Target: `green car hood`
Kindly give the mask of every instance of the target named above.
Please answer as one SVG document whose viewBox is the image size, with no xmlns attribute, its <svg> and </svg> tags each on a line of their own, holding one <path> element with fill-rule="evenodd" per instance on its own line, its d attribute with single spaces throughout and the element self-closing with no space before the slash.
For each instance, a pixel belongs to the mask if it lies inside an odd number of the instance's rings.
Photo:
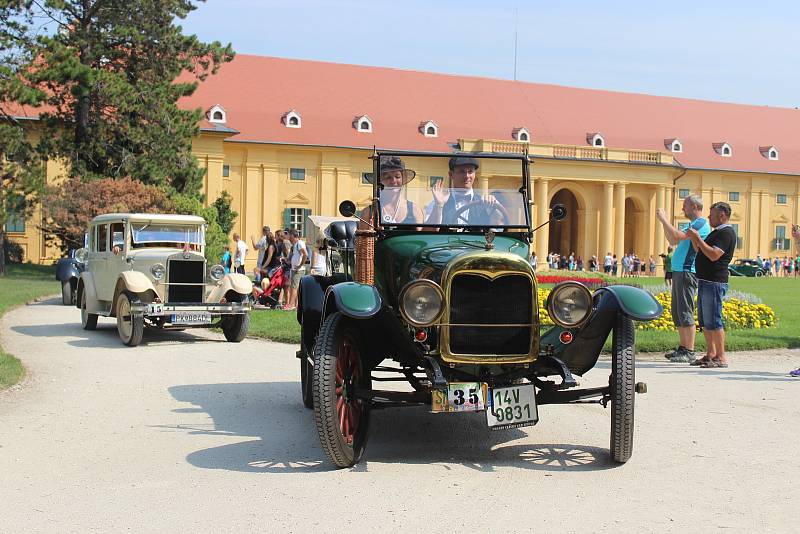
<svg viewBox="0 0 800 534">
<path fill-rule="evenodd" d="M 396 305 L 400 290 L 410 281 L 425 278 L 441 284 L 441 275 L 445 266 L 456 257 L 472 252 L 485 251 L 488 255 L 493 252 L 485 250 L 486 240 L 483 234 L 441 233 L 416 233 L 383 238 L 376 243 L 375 258 L 375 283 L 388 305 Z M 493 242 L 495 251 L 511 253 L 527 259 L 529 252 L 529 245 L 521 240 L 504 236 L 496 236 Z"/>
</svg>

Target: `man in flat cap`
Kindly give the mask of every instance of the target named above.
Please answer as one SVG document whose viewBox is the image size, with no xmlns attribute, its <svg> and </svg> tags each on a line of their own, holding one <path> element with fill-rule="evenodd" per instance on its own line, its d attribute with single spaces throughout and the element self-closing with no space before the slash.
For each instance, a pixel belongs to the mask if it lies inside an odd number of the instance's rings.
<svg viewBox="0 0 800 534">
<path fill-rule="evenodd" d="M 477 159 L 467 156 L 455 156 L 449 159 L 449 176 L 452 190 L 447 191 L 440 180 L 431 188 L 434 200 L 430 214 L 426 221 L 430 224 L 449 224 L 458 225 L 481 224 L 490 224 L 489 216 L 494 210 L 483 207 L 479 209 L 473 208 L 460 211 L 464 206 L 480 201 L 490 204 L 498 203 L 493 195 L 483 197 L 477 192 L 473 188 L 479 166 Z"/>
</svg>

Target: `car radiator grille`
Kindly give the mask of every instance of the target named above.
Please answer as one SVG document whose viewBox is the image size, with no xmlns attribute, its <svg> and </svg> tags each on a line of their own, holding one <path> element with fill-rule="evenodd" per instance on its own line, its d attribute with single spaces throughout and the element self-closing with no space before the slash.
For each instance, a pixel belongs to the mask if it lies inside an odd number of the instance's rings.
<svg viewBox="0 0 800 534">
<path fill-rule="evenodd" d="M 469 274 L 462 274 L 454 276 L 450 289 L 450 332 L 449 339 L 451 352 L 455 354 L 493 354 L 497 355 L 518 354 L 529 354 L 532 331 L 530 326 L 517 326 L 522 324 L 530 325 L 533 319 L 531 279 L 521 275 L 507 275 L 491 280 L 481 276 Z M 489 326 L 454 326 L 459 325 L 493 325 Z"/>
<path fill-rule="evenodd" d="M 201 303 L 204 299 L 204 289 L 205 267 L 203 261 L 180 260 L 170 260 L 168 267 L 168 280 L 169 284 L 168 289 L 167 302 Z M 170 285 L 175 283 L 182 284 L 193 284 L 191 285 Z"/>
</svg>

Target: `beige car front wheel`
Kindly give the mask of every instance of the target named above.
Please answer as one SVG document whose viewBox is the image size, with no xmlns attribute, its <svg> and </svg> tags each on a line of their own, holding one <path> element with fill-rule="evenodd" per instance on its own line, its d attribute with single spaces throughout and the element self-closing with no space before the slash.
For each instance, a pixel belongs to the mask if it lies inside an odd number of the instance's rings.
<svg viewBox="0 0 800 534">
<path fill-rule="evenodd" d="M 116 313 L 117 325 L 119 336 L 125 345 L 130 346 L 135 346 L 139 345 L 143 337 L 144 325 L 144 319 L 142 314 L 136 314 L 132 313 L 131 309 L 134 302 L 138 303 L 138 299 L 131 292 L 125 291 L 119 295 L 116 305 Z"/>
<path fill-rule="evenodd" d="M 84 289 L 81 293 L 81 304 L 80 308 L 81 312 L 81 320 L 82 326 L 84 330 L 95 330 L 97 325 L 98 315 L 91 313 L 87 311 L 86 290 Z"/>
</svg>

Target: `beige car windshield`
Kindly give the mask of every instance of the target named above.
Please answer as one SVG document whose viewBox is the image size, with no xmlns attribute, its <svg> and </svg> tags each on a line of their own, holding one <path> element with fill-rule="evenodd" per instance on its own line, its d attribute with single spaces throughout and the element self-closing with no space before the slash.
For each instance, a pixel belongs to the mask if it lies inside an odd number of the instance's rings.
<svg viewBox="0 0 800 534">
<path fill-rule="evenodd" d="M 132 224 L 132 238 L 134 247 L 163 247 L 182 248 L 188 244 L 191 249 L 196 249 L 203 245 L 204 241 L 203 227 L 191 225 L 173 225 L 152 223 Z"/>
</svg>

